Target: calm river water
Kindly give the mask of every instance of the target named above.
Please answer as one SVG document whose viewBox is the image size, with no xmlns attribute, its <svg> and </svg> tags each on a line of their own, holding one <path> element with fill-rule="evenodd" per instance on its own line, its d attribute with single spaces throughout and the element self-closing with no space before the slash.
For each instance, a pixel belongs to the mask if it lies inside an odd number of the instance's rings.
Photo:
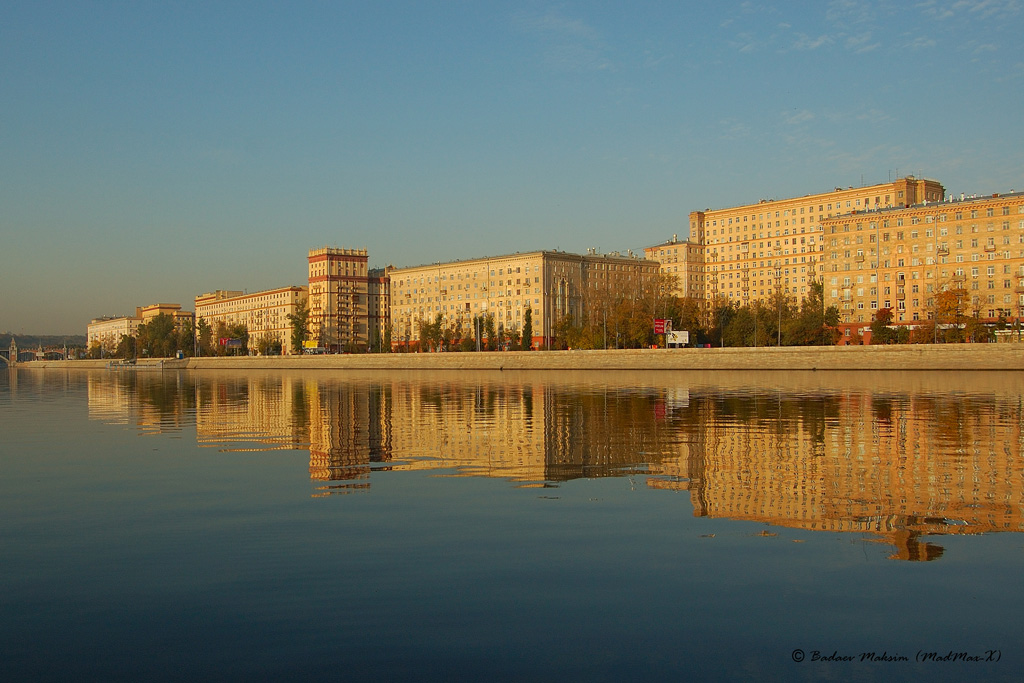
<svg viewBox="0 0 1024 683">
<path fill-rule="evenodd" d="M 0 375 L 0 680 L 683 680 L 687 678 L 805 680 L 1019 680 L 1024 658 L 1024 463 L 1022 459 L 1024 379 L 1019 373 L 345 373 L 166 373 L 141 371 L 4 371 Z"/>
</svg>

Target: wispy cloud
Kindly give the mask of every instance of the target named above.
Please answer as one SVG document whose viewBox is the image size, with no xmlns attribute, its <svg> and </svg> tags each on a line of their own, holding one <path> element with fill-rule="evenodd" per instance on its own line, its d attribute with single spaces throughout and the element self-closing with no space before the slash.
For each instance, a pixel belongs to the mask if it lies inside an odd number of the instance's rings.
<svg viewBox="0 0 1024 683">
<path fill-rule="evenodd" d="M 880 47 L 881 43 L 877 41 L 872 41 L 872 32 L 868 31 L 860 34 L 846 37 L 844 44 L 846 48 L 857 53 L 864 53 Z"/>
<path fill-rule="evenodd" d="M 863 121 L 871 123 L 882 123 L 894 121 L 893 117 L 882 110 L 878 109 L 871 109 L 854 116 L 859 121 Z"/>
<path fill-rule="evenodd" d="M 757 40 L 754 34 L 747 32 L 737 34 L 735 38 L 730 41 L 730 45 L 739 52 L 744 53 L 753 52 L 763 45 L 761 41 Z"/>
<path fill-rule="evenodd" d="M 646 50 L 644 54 L 644 59 L 643 64 L 644 68 L 652 69 L 656 68 L 666 61 L 670 59 L 672 55 L 665 53 L 656 53 L 651 50 Z"/>
<path fill-rule="evenodd" d="M 871 22 L 875 16 L 871 3 L 858 0 L 832 0 L 829 4 L 825 16 L 829 22 L 842 26 L 847 26 L 864 23 Z"/>
<path fill-rule="evenodd" d="M 751 133 L 751 127 L 747 124 L 735 118 L 727 118 L 719 121 L 719 126 L 721 130 L 720 134 L 720 138 L 727 140 L 736 140 L 749 137 Z"/>
<path fill-rule="evenodd" d="M 514 23 L 520 30 L 534 37 L 543 44 L 543 58 L 546 65 L 553 69 L 563 71 L 583 71 L 607 69 L 611 67 L 611 61 L 604 56 L 605 47 L 600 32 L 582 20 L 565 16 L 556 9 L 550 9 L 543 13 L 521 13 L 515 16 Z"/>
<path fill-rule="evenodd" d="M 783 112 L 783 119 L 786 124 L 792 125 L 796 125 L 808 122 L 815 119 L 815 114 L 807 109 L 803 109 L 795 112 Z"/>
<path fill-rule="evenodd" d="M 925 15 L 937 20 L 944 20 L 956 17 L 988 19 L 995 17 L 1005 17 L 1018 14 L 1023 10 L 1020 0 L 955 0 L 943 2 L 935 0 L 929 0 L 916 5 Z"/>
<path fill-rule="evenodd" d="M 814 38 L 802 33 L 797 33 L 795 40 L 792 45 L 792 49 L 799 50 L 813 50 L 832 43 L 833 39 L 827 35 L 821 35 Z"/>
<path fill-rule="evenodd" d="M 917 50 L 929 48 L 936 46 L 937 42 L 933 39 L 925 36 L 918 36 L 913 38 L 903 45 L 904 48 L 913 50 Z"/>
</svg>

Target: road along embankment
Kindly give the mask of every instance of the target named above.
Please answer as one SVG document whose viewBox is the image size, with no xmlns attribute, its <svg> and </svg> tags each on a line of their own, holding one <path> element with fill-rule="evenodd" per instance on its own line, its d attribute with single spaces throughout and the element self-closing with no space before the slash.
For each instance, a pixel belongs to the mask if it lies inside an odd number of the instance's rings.
<svg viewBox="0 0 1024 683">
<path fill-rule="evenodd" d="M 792 371 L 823 370 L 1024 371 L 1024 343 L 1000 344 L 966 344 L 820 347 L 603 350 L 456 353 L 315 355 L 269 357 L 205 357 L 180 360 L 168 359 L 147 359 L 138 361 L 134 368 L 140 370 L 239 370 L 250 369 L 273 370 L 569 370 L 723 370 Z M 18 368 L 44 369 L 55 368 L 103 369 L 108 367 L 108 361 L 78 360 L 74 361 L 40 361 L 18 364 Z"/>
</svg>

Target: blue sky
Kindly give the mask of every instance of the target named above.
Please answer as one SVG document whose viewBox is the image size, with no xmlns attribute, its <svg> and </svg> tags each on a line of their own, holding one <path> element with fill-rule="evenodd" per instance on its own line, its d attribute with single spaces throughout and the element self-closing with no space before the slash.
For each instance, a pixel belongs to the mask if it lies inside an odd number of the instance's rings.
<svg viewBox="0 0 1024 683">
<path fill-rule="evenodd" d="M 1024 189 L 1021 142 L 1024 114 L 1024 5 L 1020 0 L 966 0 L 790 2 L 589 2 L 237 2 L 0 2 L 0 331 L 83 335 L 89 319 L 156 302 L 191 304 L 194 295 L 216 289 L 261 289 L 305 282 L 307 249 L 326 245 L 369 248 L 371 265 L 408 265 L 540 249 L 626 251 L 687 234 L 688 212 L 882 181 L 911 173 L 939 179 L 950 192 L 985 193 Z"/>
</svg>

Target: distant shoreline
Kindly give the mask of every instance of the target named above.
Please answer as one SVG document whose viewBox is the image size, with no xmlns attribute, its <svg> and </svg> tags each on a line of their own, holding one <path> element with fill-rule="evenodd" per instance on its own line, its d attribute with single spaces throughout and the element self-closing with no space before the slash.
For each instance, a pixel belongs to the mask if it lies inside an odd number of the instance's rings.
<svg viewBox="0 0 1024 683">
<path fill-rule="evenodd" d="M 152 370 L 364 370 L 532 370 L 545 371 L 568 370 L 729 370 L 788 371 L 828 370 L 868 371 L 1024 371 L 1024 343 L 918 345 L 675 349 L 599 350 L 389 354 L 316 355 L 257 357 L 206 357 L 182 359 L 140 359 L 134 368 Z M 72 360 L 68 361 L 34 361 L 17 364 L 19 369 L 107 369 L 111 360 Z"/>
</svg>

